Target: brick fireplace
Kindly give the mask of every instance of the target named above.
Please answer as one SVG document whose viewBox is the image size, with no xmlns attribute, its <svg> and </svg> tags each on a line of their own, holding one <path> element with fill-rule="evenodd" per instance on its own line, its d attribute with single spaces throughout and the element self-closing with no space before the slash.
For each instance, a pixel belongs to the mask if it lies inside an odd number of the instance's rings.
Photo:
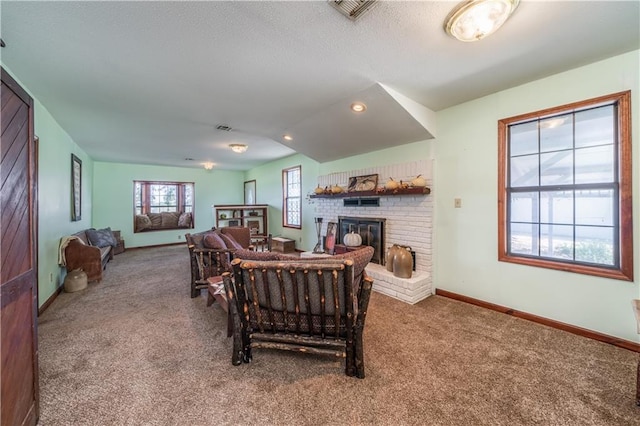
<svg viewBox="0 0 640 426">
<path fill-rule="evenodd" d="M 407 195 L 391 196 L 379 195 L 379 206 L 371 205 L 345 206 L 344 199 L 323 198 L 313 200 L 315 216 L 323 218 L 324 227 L 321 234 L 326 234 L 326 222 L 342 223 L 339 218 L 354 220 L 372 220 L 382 221 L 382 234 L 379 238 L 380 248 L 367 268 L 367 272 L 374 280 L 374 290 L 412 304 L 427 297 L 432 294 L 432 281 L 431 277 L 432 263 L 432 225 L 433 203 L 431 195 Z M 318 184 L 323 187 L 335 184 L 346 187 L 350 177 L 374 174 L 379 174 L 380 187 L 391 177 L 395 180 L 409 181 L 419 174 L 426 178 L 429 187 L 433 190 L 431 167 L 431 161 L 418 161 L 408 163 L 398 164 L 330 174 L 319 177 Z M 415 252 L 415 271 L 410 279 L 397 278 L 386 270 L 383 259 L 387 249 L 395 243 L 408 246 Z M 339 226 L 339 242 L 342 243 L 344 232 L 348 232 L 348 221 L 346 231 Z"/>
<path fill-rule="evenodd" d="M 344 216 L 338 216 L 338 241 L 342 242 L 345 235 L 351 232 L 356 232 L 361 236 L 363 245 L 373 246 L 374 250 L 374 254 L 371 262 L 383 265 L 385 264 L 385 218 L 368 218 Z"/>
</svg>

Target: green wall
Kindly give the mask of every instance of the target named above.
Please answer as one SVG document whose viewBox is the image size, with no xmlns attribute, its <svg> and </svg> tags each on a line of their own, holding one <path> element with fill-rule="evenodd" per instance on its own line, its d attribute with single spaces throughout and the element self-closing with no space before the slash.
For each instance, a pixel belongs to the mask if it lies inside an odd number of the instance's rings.
<svg viewBox="0 0 640 426">
<path fill-rule="evenodd" d="M 429 160 L 432 156 L 432 148 L 433 140 L 422 141 L 406 144 L 355 156 L 320 164 L 319 171 L 319 175 L 324 175 L 332 173 L 357 170 L 372 167 L 406 163 L 413 161 Z M 380 176 L 379 185 L 383 185 L 387 181 L 388 177 Z"/>
<path fill-rule="evenodd" d="M 258 204 L 265 204 L 270 205 L 268 223 L 269 232 L 274 236 L 281 236 L 296 240 L 296 249 L 305 250 L 311 250 L 316 244 L 316 234 L 313 216 L 313 208 L 305 204 L 305 195 L 311 193 L 317 184 L 318 168 L 317 162 L 301 154 L 297 154 L 262 165 L 246 172 L 245 180 L 256 180 L 256 200 Z M 301 165 L 302 175 L 302 192 L 303 196 L 302 213 L 302 226 L 301 230 L 282 227 L 282 169 Z"/>
<path fill-rule="evenodd" d="M 58 265 L 58 258 L 60 238 L 91 226 L 92 200 L 93 161 L 71 138 L 62 128 L 42 104 L 34 96 L 34 119 L 35 135 L 39 138 L 38 169 L 38 297 L 40 306 L 51 296 L 62 283 L 66 271 Z M 81 221 L 71 222 L 71 153 L 82 159 L 82 194 Z M 22 86 L 33 97 L 28 88 L 8 69 L 2 65 Z"/>
<path fill-rule="evenodd" d="M 215 170 L 209 171 L 203 169 L 100 162 L 95 161 L 94 169 L 93 192 L 94 196 L 93 225 L 96 228 L 110 227 L 114 230 L 120 230 L 125 242 L 126 247 L 137 247 L 164 244 L 183 242 L 185 232 L 196 232 L 209 229 L 215 225 L 211 206 L 218 204 L 234 204 L 243 202 L 244 180 L 244 172 Z M 134 216 L 133 193 L 133 180 L 168 181 L 195 182 L 195 227 L 192 231 L 187 229 L 133 233 Z"/>
<path fill-rule="evenodd" d="M 638 278 L 633 283 L 497 261 L 497 146 L 497 123 L 499 119 L 622 91 L 632 90 L 633 190 L 635 224 L 634 228 L 635 276 L 639 277 L 638 250 L 640 223 L 638 219 L 640 152 L 639 116 L 640 72 L 640 51 L 635 51 L 491 95 L 438 112 L 438 139 L 435 145 L 435 208 L 434 283 L 439 288 L 632 341 L 638 341 L 636 323 L 631 307 L 631 300 L 639 297 Z M 462 208 L 454 209 L 454 197 L 462 197 Z"/>
</svg>

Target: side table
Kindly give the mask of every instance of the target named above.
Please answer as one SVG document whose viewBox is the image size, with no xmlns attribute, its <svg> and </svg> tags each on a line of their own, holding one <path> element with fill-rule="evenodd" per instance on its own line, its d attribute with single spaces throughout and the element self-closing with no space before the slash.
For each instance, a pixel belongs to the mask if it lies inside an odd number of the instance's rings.
<svg viewBox="0 0 640 426">
<path fill-rule="evenodd" d="M 227 337 L 231 337 L 233 332 L 233 322 L 231 316 L 231 312 L 229 308 L 222 278 L 220 275 L 207 278 L 208 286 L 208 293 L 207 306 L 211 306 L 216 301 L 227 314 Z"/>
<path fill-rule="evenodd" d="M 115 255 L 123 253 L 125 250 L 125 243 L 124 239 L 121 238 L 121 231 L 117 230 L 112 231 L 112 232 L 116 240 L 117 244 L 113 249 L 113 254 Z"/>
</svg>

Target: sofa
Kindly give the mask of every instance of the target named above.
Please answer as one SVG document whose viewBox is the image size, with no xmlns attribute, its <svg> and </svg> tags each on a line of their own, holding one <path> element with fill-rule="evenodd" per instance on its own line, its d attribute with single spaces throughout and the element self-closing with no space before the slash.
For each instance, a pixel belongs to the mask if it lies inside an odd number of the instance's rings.
<svg viewBox="0 0 640 426">
<path fill-rule="evenodd" d="M 63 238 L 64 250 L 63 264 L 68 272 L 77 269 L 82 269 L 87 275 L 88 281 L 101 281 L 108 262 L 113 259 L 114 249 L 119 243 L 110 228 L 98 229 L 91 228 L 73 234 L 69 237 Z"/>
<path fill-rule="evenodd" d="M 136 215 L 135 222 L 134 232 L 145 232 L 159 230 L 176 229 L 193 228 L 193 218 L 191 212 L 162 212 L 160 213 L 149 213 Z"/>
</svg>

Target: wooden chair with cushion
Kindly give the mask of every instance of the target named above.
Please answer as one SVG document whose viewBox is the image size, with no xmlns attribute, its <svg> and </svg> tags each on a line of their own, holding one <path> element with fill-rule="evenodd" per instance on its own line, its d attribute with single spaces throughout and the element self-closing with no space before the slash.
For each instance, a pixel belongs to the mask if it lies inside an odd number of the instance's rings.
<svg viewBox="0 0 640 426">
<path fill-rule="evenodd" d="M 232 362 L 235 366 L 252 359 L 252 350 L 258 348 L 270 348 L 328 355 L 345 358 L 345 371 L 348 376 L 364 377 L 363 333 L 367 309 L 373 281 L 365 275 L 360 286 L 355 288 L 353 281 L 353 261 L 326 259 L 311 262 L 291 261 L 248 261 L 236 259 L 232 260 L 233 274 L 226 272 L 222 274 L 233 321 L 233 345 Z"/>
<path fill-rule="evenodd" d="M 197 297 L 201 289 L 206 289 L 208 285 L 207 278 L 220 275 L 224 272 L 232 270 L 230 264 L 234 252 L 244 249 L 252 250 L 250 229 L 245 227 L 225 227 L 193 234 L 187 233 L 185 237 L 189 251 L 191 267 L 191 276 L 190 289 L 192 298 Z"/>
</svg>

